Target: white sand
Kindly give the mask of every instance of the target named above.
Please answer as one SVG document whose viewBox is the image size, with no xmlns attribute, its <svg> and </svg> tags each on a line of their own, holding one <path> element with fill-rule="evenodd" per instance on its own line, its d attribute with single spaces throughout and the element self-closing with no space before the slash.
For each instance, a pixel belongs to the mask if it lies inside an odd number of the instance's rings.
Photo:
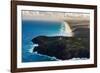
<svg viewBox="0 0 100 73">
<path fill-rule="evenodd" d="M 65 32 L 67 35 L 68 36 L 73 36 L 73 34 L 72 30 L 67 22 L 63 22 L 65 26 Z"/>
</svg>

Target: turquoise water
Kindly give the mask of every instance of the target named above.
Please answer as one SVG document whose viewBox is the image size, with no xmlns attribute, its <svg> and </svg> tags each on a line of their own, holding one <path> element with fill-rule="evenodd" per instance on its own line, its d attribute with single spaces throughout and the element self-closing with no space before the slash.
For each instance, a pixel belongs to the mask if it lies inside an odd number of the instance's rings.
<svg viewBox="0 0 100 73">
<path fill-rule="evenodd" d="M 48 61 L 54 61 L 59 60 L 53 57 L 51 57 L 44 55 L 39 54 L 35 52 L 33 52 L 34 47 L 35 43 L 34 45 L 31 40 L 36 37 L 39 36 L 45 36 L 43 35 L 48 36 L 56 36 L 60 34 L 64 28 L 65 27 L 63 27 L 61 22 L 57 22 L 51 21 L 53 22 L 47 21 L 42 21 L 28 20 L 22 20 L 22 62 L 33 62 Z"/>
</svg>

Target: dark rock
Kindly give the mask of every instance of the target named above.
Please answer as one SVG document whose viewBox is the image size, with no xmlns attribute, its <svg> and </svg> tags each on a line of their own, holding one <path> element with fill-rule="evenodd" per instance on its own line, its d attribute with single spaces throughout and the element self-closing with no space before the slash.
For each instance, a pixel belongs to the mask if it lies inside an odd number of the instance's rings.
<svg viewBox="0 0 100 73">
<path fill-rule="evenodd" d="M 75 28 L 77 29 L 73 30 L 74 34 L 74 36 L 79 37 L 87 37 L 87 39 L 90 35 L 90 31 L 89 30 L 91 29 L 87 28 Z"/>
<path fill-rule="evenodd" d="M 32 42 L 39 45 L 40 46 L 35 47 L 33 51 L 34 53 L 35 51 L 41 54 L 47 55 L 52 57 L 56 57 L 58 59 L 65 60 L 75 58 L 89 58 L 90 57 L 89 53 L 90 55 L 89 48 L 89 38 L 87 37 L 82 38 L 84 37 L 67 37 L 59 36 L 51 37 L 43 36 L 39 36 L 37 37 L 32 39 Z"/>
</svg>

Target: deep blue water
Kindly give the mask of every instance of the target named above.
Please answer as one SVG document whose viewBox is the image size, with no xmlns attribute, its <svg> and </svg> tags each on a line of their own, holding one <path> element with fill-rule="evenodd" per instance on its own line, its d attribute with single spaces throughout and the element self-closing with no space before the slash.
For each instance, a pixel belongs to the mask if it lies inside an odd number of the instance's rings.
<svg viewBox="0 0 100 73">
<path fill-rule="evenodd" d="M 44 55 L 38 54 L 39 53 L 32 52 L 34 48 L 34 45 L 31 40 L 36 37 L 41 35 L 52 36 L 57 36 L 60 32 L 61 34 L 62 27 L 61 22 L 57 22 L 43 21 L 28 20 L 22 20 L 22 62 L 32 62 L 47 61 L 54 61 L 58 59 Z"/>
</svg>

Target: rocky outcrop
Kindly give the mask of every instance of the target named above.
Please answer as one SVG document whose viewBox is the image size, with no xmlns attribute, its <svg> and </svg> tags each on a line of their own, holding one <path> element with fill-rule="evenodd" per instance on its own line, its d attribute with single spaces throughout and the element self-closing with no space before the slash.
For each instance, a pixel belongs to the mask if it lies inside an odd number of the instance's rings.
<svg viewBox="0 0 100 73">
<path fill-rule="evenodd" d="M 88 38 L 90 37 L 90 31 L 89 30 L 91 29 L 87 28 L 77 28 L 73 30 L 75 38 L 76 37 L 82 37 L 85 38 L 83 37 Z"/>
<path fill-rule="evenodd" d="M 32 39 L 32 41 L 34 44 L 38 44 L 40 46 L 36 46 L 33 51 L 34 52 L 41 53 L 39 54 L 47 55 L 52 57 L 56 57 L 57 59 L 64 60 L 75 58 L 89 58 L 90 57 L 89 52 L 90 54 L 89 49 L 89 38 L 87 37 L 67 37 L 59 36 L 51 37 L 43 36 L 39 36 L 37 37 Z"/>
</svg>

